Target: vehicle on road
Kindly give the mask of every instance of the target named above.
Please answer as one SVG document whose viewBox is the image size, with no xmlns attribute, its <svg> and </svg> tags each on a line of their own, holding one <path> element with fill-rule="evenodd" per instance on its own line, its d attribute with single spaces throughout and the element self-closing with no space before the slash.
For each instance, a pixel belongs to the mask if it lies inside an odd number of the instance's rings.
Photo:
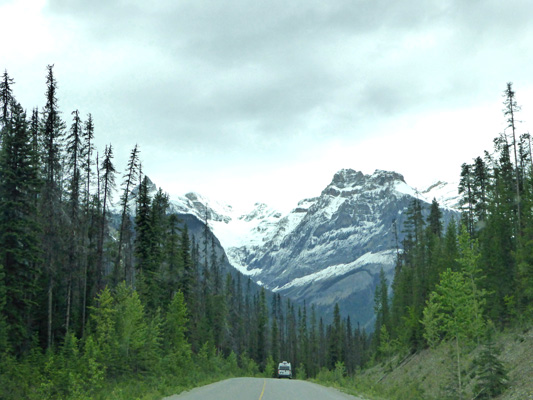
<svg viewBox="0 0 533 400">
<path fill-rule="evenodd" d="M 284 361 L 278 364 L 278 379 L 283 378 L 287 378 L 292 379 L 292 374 L 291 363 L 286 362 L 288 361 Z"/>
</svg>

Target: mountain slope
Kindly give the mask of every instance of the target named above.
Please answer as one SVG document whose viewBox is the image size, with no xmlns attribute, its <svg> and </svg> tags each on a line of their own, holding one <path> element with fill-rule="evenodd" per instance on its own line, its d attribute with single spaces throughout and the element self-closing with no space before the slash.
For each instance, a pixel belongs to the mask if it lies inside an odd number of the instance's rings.
<svg viewBox="0 0 533 400">
<path fill-rule="evenodd" d="M 407 217 L 406 212 L 414 199 L 419 198 L 425 206 L 426 216 L 431 198 L 436 197 L 452 205 L 457 202 L 447 184 L 439 182 L 420 194 L 408 185 L 401 174 L 394 172 L 376 170 L 371 176 L 349 169 L 338 172 L 318 197 L 303 200 L 289 213 L 285 215 L 258 202 L 250 212 L 239 216 L 230 206 L 208 201 L 199 195 L 191 193 L 171 202 L 175 211 L 181 214 L 192 214 L 202 220 L 209 219 L 209 223 L 225 250 L 231 264 L 237 269 L 268 289 L 289 297 L 295 301 L 313 303 L 326 315 L 332 311 L 335 303 L 339 303 L 343 313 L 349 315 L 354 323 L 358 323 L 370 330 L 373 325 L 373 296 L 380 270 L 383 269 L 390 285 L 392 281 L 399 243 L 403 240 L 403 226 Z M 444 205 L 442 210 L 445 223 L 458 212 Z"/>
</svg>

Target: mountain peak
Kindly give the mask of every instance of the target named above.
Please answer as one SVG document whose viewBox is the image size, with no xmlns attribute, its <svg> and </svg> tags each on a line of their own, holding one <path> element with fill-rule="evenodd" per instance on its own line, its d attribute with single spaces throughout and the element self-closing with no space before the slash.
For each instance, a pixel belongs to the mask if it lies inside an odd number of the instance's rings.
<svg viewBox="0 0 533 400">
<path fill-rule="evenodd" d="M 333 185 L 341 189 L 348 187 L 351 187 L 355 185 L 361 184 L 365 177 L 365 176 L 362 172 L 351 169 L 342 169 L 335 174 L 331 183 L 330 186 Z"/>
<path fill-rule="evenodd" d="M 383 185 L 387 183 L 393 182 L 397 182 L 399 181 L 405 183 L 405 179 L 404 179 L 403 175 L 393 171 L 389 171 L 381 170 L 377 169 L 369 178 L 377 184 L 379 185 Z"/>
<path fill-rule="evenodd" d="M 365 190 L 371 190 L 380 187 L 388 186 L 392 183 L 405 183 L 403 175 L 392 171 L 377 170 L 376 169 L 372 175 L 366 175 L 359 171 L 356 171 L 352 169 L 342 169 L 335 174 L 331 183 L 326 187 L 322 193 L 323 195 L 340 196 L 344 197 L 349 196 L 357 192 Z"/>
</svg>

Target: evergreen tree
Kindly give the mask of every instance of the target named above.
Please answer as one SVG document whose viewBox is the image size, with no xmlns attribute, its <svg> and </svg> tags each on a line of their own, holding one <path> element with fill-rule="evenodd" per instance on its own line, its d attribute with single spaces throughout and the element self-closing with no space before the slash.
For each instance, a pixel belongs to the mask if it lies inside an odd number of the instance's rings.
<svg viewBox="0 0 533 400">
<path fill-rule="evenodd" d="M 113 155 L 112 146 L 110 145 L 105 147 L 104 158 L 100 167 L 101 175 L 101 184 L 103 200 L 102 201 L 102 211 L 99 232 L 97 252 L 97 261 L 98 287 L 102 287 L 106 273 L 104 262 L 104 242 L 106 233 L 107 221 L 107 214 L 108 208 L 112 200 L 112 195 L 115 184 L 115 176 L 116 170 L 113 164 Z"/>
<path fill-rule="evenodd" d="M 2 147 L 4 139 L 4 128 L 7 124 L 10 116 L 9 111 L 13 102 L 14 102 L 14 98 L 11 87 L 14 83 L 13 79 L 8 76 L 7 70 L 5 70 L 0 82 L 0 105 L 1 109 L 0 120 L 0 148 Z"/>
<path fill-rule="evenodd" d="M 473 196 L 476 198 L 474 210 L 476 221 L 478 228 L 482 227 L 487 216 L 488 208 L 489 173 L 486 163 L 481 157 L 477 157 L 474 162 L 473 169 Z M 470 232 L 471 236 L 472 232 Z"/>
<path fill-rule="evenodd" d="M 58 301 L 57 290 L 59 274 L 67 260 L 64 259 L 66 240 L 61 231 L 63 215 L 61 212 L 62 176 L 61 154 L 65 125 L 60 116 L 60 112 L 58 108 L 57 89 L 57 83 L 53 71 L 53 65 L 48 65 L 46 83 L 47 87 L 46 96 L 46 104 L 42 112 L 41 140 L 42 138 L 44 168 L 43 172 L 44 182 L 40 198 L 40 214 L 42 219 L 43 233 L 41 242 L 44 250 L 44 264 L 46 268 L 45 272 L 47 305 L 46 326 L 46 339 L 47 347 L 51 348 L 53 336 L 62 337 L 53 333 L 53 329 L 62 325 L 57 323 L 57 315 L 54 320 L 54 310 L 55 306 L 54 299 Z"/>
<path fill-rule="evenodd" d="M 85 181 L 84 196 L 84 200 L 86 212 L 88 212 L 90 202 L 91 198 L 91 183 L 93 172 L 92 168 L 94 164 L 93 157 L 94 150 L 94 146 L 93 142 L 94 138 L 94 124 L 91 113 L 88 116 L 84 126 L 83 133 L 83 160 L 81 166 L 84 173 Z"/>
<path fill-rule="evenodd" d="M 492 329 L 489 327 L 485 336 L 484 344 L 482 350 L 475 359 L 473 364 L 476 371 L 477 381 L 473 390 L 477 394 L 475 398 L 480 399 L 492 399 L 500 395 L 507 388 L 509 381 L 505 367 L 502 362 L 498 359 L 500 352 L 494 343 Z"/>
<path fill-rule="evenodd" d="M 122 209 L 119 236 L 117 256 L 115 263 L 115 268 L 114 272 L 115 276 L 115 281 L 117 282 L 121 279 L 126 280 L 128 275 L 128 271 L 132 266 L 122 266 L 122 248 L 125 239 L 130 240 L 132 236 L 130 232 L 126 230 L 130 212 L 129 202 L 133 186 L 137 179 L 137 175 L 139 172 L 139 152 L 138 147 L 136 144 L 134 148 L 131 152 L 126 171 L 124 175 L 122 184 L 123 190 L 120 201 L 121 211 Z"/>
<path fill-rule="evenodd" d="M 504 96 L 505 99 L 504 104 L 505 107 L 504 114 L 507 119 L 507 128 L 511 129 L 512 137 L 512 143 L 514 155 L 515 189 L 516 199 L 515 197 L 515 202 L 517 210 L 517 224 L 519 231 L 521 226 L 521 211 L 520 188 L 521 184 L 519 163 L 517 154 L 516 123 L 516 113 L 521 109 L 517 104 L 515 97 L 515 93 L 512 88 L 512 83 L 508 81 Z"/>
<path fill-rule="evenodd" d="M 0 99 L 2 110 L 1 119 L 4 125 L 7 123 L 9 116 L 8 112 L 14 99 L 11 86 L 14 84 L 13 78 L 10 78 L 6 70 L 5 70 L 0 83 Z"/>
<path fill-rule="evenodd" d="M 168 308 L 165 327 L 165 338 L 164 342 L 171 360 L 170 367 L 173 368 L 184 368 L 189 361 L 190 355 L 190 347 L 186 337 L 188 318 L 187 314 L 188 314 L 183 294 L 179 291 L 175 293 L 175 294 Z"/>
<path fill-rule="evenodd" d="M 442 213 L 440 209 L 439 203 L 434 198 L 430 207 L 430 211 L 429 215 L 427 219 L 427 229 L 429 230 L 429 234 L 433 235 L 440 238 L 442 234 L 443 229 L 442 220 Z"/>
<path fill-rule="evenodd" d="M 82 123 L 77 110 L 72 113 L 73 117 L 73 121 L 68 135 L 66 139 L 66 167 L 69 174 L 69 197 L 68 201 L 69 223 L 68 233 L 70 237 L 68 244 L 68 260 L 63 273 L 66 289 L 66 296 L 67 300 L 65 322 L 67 336 L 70 326 L 70 322 L 73 294 L 73 279 L 80 277 L 81 273 L 78 269 L 82 261 L 80 257 L 82 245 L 81 241 L 83 233 L 80 215 L 80 197 L 81 177 L 80 168 L 82 152 Z"/>
<path fill-rule="evenodd" d="M 465 347 L 480 336 L 484 328 L 484 322 L 482 314 L 482 310 L 485 303 L 479 292 L 469 279 L 464 272 L 454 272 L 449 269 L 442 274 L 440 283 L 431 294 L 423 313 L 424 336 L 430 345 L 436 345 L 442 338 L 450 340 L 453 347 L 455 370 L 455 389 L 457 398 L 464 399 L 464 377 L 463 368 Z"/>
<path fill-rule="evenodd" d="M 467 227 L 470 234 L 473 235 L 475 226 L 474 211 L 476 204 L 476 199 L 474 195 L 472 167 L 471 165 L 464 163 L 461 167 L 461 177 L 458 190 L 460 195 L 462 194 L 460 201 L 460 205 L 463 212 L 463 222 Z"/>
<path fill-rule="evenodd" d="M 490 319 L 501 324 L 508 322 L 510 314 L 505 298 L 509 296 L 514 296 L 516 287 L 516 265 L 513 255 L 516 250 L 516 242 L 518 234 L 516 220 L 516 205 L 514 191 L 514 174 L 510 158 L 509 147 L 504 137 L 500 137 L 495 143 L 499 156 L 493 167 L 494 182 L 491 186 L 490 200 L 486 222 L 486 228 L 481 232 L 479 242 L 481 249 L 481 268 L 486 278 L 481 285 L 489 293 L 487 299 L 487 311 Z"/>
<path fill-rule="evenodd" d="M 150 233 L 151 237 L 150 242 L 150 261 L 144 271 L 144 283 L 148 292 L 145 300 L 147 308 L 153 310 L 163 306 L 164 296 L 164 291 L 162 285 L 163 264 L 165 259 L 165 254 L 164 252 L 168 227 L 168 223 L 167 210 L 169 206 L 169 201 L 168 196 L 160 188 L 154 196 L 152 200 L 152 205 L 150 209 Z"/>
<path fill-rule="evenodd" d="M 332 325 L 330 326 L 330 330 L 328 352 L 329 355 L 328 366 L 331 370 L 339 362 L 343 362 L 343 350 L 344 334 L 341 319 L 340 313 L 340 309 L 338 303 L 336 303 L 334 308 L 333 321 Z"/>
<path fill-rule="evenodd" d="M 11 107 L 7 124 L 4 128 L 4 141 L 0 154 L 0 261 L 5 275 L 2 281 L 5 305 L 3 308 L 9 329 L 9 341 L 20 350 L 28 345 L 35 328 L 32 324 L 35 316 L 39 290 L 37 284 L 40 273 L 41 252 L 39 246 L 40 225 L 38 225 L 37 210 L 34 200 L 39 188 L 39 183 L 37 166 L 33 164 L 33 151 L 25 114 L 19 104 L 15 103 Z"/>
<path fill-rule="evenodd" d="M 384 325 L 387 330 L 390 325 L 389 301 L 388 298 L 388 284 L 383 269 L 380 269 L 379 279 L 379 283 L 376 287 L 374 297 L 374 311 L 376 318 L 375 326 L 374 331 L 379 333 Z M 380 345 L 380 339 L 379 335 L 374 335 L 374 349 L 377 349 Z"/>
<path fill-rule="evenodd" d="M 7 355 L 10 349 L 8 343 L 8 326 L 5 314 L 5 309 L 7 300 L 6 295 L 6 290 L 5 275 L 3 266 L 0 261 L 0 354 L 5 355 Z M 0 373 L 3 371 L 0 367 Z"/>
<path fill-rule="evenodd" d="M 142 296 L 144 296 L 144 276 L 146 270 L 150 270 L 151 244 L 151 199 L 148 192 L 149 179 L 145 176 L 140 184 L 137 199 L 137 210 L 135 218 L 135 229 L 136 233 L 135 242 L 136 276 L 135 284 Z"/>
<path fill-rule="evenodd" d="M 257 310 L 258 311 L 257 318 L 256 332 L 257 338 L 257 351 L 256 360 L 263 370 L 266 364 L 266 360 L 268 355 L 267 331 L 268 325 L 268 313 L 266 301 L 266 296 L 265 289 L 261 288 L 259 295 L 259 300 Z"/>
</svg>

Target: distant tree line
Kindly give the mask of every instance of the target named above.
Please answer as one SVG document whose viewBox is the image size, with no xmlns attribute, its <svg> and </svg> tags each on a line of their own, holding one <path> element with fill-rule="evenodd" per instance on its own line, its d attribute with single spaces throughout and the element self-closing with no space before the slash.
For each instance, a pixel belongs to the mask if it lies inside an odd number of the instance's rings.
<svg viewBox="0 0 533 400">
<path fill-rule="evenodd" d="M 99 395 L 116 384 L 155 377 L 189 386 L 209 377 L 254 374 L 273 376 L 278 362 L 285 360 L 292 362 L 299 377 L 305 378 L 340 365 L 350 373 L 366 364 L 370 354 L 368 334 L 341 316 L 339 306 L 335 307 L 333 321 L 327 325 L 312 306 L 308 307 L 257 288 L 239 274 L 222 273 L 224 260 L 218 257 L 206 214 L 202 235 L 193 236 L 177 215 L 169 212 L 169 197 L 160 189 L 153 195 L 149 189 L 150 181 L 142 172 L 139 148 L 135 144 L 122 175 L 115 168 L 113 146 L 109 143 L 101 153 L 94 147 L 96 124 L 90 113 L 85 118 L 75 109 L 67 122 L 58 105 L 58 86 L 52 64 L 46 68 L 45 106 L 28 114 L 14 96 L 14 80 L 4 71 L 0 84 L 0 320 L 0 398 L 85 398 Z M 111 209 L 113 197 L 119 191 L 119 213 Z"/>
</svg>

